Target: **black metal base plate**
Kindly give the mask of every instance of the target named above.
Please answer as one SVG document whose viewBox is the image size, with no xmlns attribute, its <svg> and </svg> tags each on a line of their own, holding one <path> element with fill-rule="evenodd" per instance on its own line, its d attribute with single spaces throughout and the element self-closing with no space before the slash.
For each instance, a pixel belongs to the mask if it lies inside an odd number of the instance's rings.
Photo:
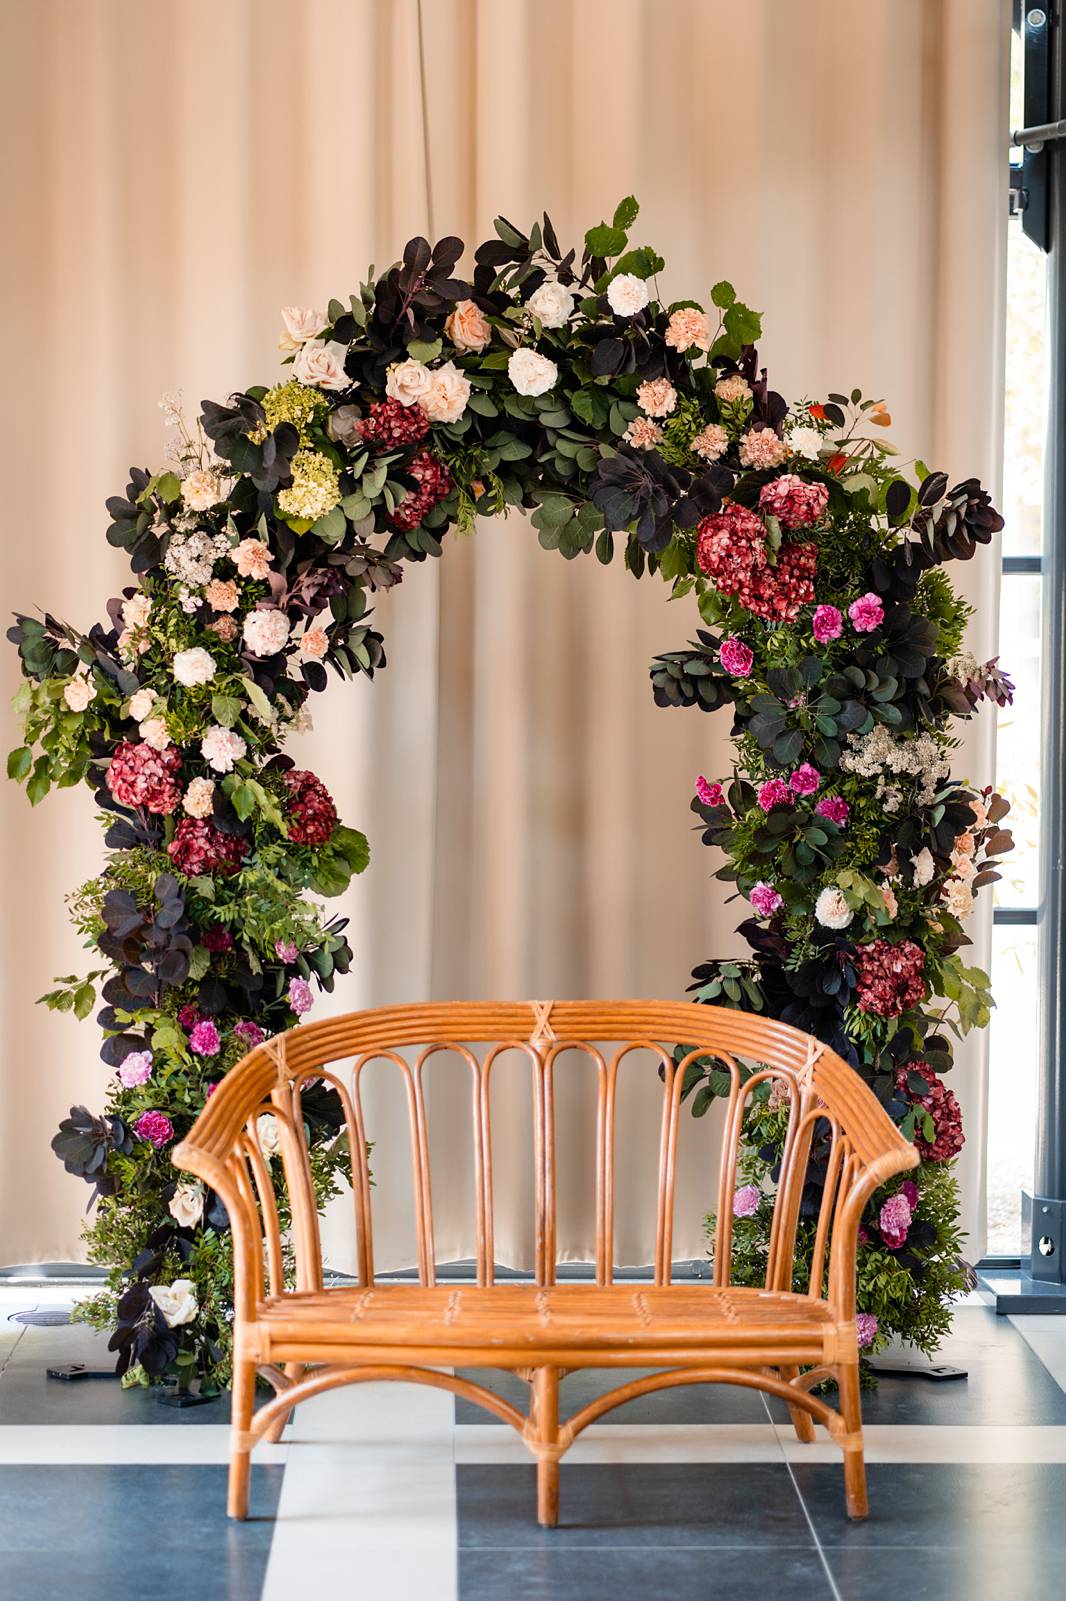
<svg viewBox="0 0 1066 1601">
<path fill-rule="evenodd" d="M 994 1294 L 996 1314 L 1002 1316 L 1037 1315 L 1066 1315 L 1066 1286 L 1043 1280 L 1035 1280 L 1025 1273 L 1016 1269 L 1000 1271 L 980 1271 L 980 1284 Z"/>
<path fill-rule="evenodd" d="M 943 1363 L 938 1364 L 885 1357 L 868 1358 L 869 1369 L 878 1376 L 899 1376 L 921 1378 L 933 1381 L 944 1381 L 966 1379 L 968 1374 L 966 1369 Z"/>
</svg>

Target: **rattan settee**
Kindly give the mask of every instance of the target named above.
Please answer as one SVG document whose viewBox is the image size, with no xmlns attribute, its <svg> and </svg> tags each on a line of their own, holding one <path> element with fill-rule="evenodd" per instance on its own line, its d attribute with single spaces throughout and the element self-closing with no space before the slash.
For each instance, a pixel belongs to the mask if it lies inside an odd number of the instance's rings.
<svg viewBox="0 0 1066 1601">
<path fill-rule="evenodd" d="M 260 1438 L 277 1439 L 294 1404 L 353 1381 L 401 1380 L 444 1387 L 483 1405 L 515 1428 L 536 1458 L 539 1522 L 557 1522 L 560 1459 L 580 1431 L 613 1407 L 654 1389 L 712 1381 L 758 1388 L 785 1399 L 799 1439 L 810 1440 L 819 1421 L 843 1450 L 847 1512 L 856 1519 L 867 1512 L 854 1295 L 857 1233 L 864 1205 L 877 1187 L 918 1160 L 868 1088 L 834 1051 L 791 1027 L 726 1008 L 655 1001 L 444 1003 L 371 1010 L 305 1025 L 255 1048 L 227 1074 L 173 1158 L 219 1193 L 229 1213 L 236 1269 L 229 1514 L 247 1516 L 250 1451 Z M 731 1077 L 717 1183 L 717 1238 L 710 1282 L 670 1283 L 674 1193 L 684 1068 L 698 1057 L 712 1057 Z M 442 1051 L 456 1054 L 468 1065 L 477 1248 L 476 1283 L 437 1283 L 425 1086 L 427 1064 Z M 366 1063 L 384 1060 L 403 1076 L 409 1119 L 419 1283 L 375 1281 L 370 1176 L 360 1082 Z M 495 1062 L 514 1050 L 525 1054 L 532 1074 L 536 1258 L 533 1282 L 494 1283 L 493 1170 L 490 1082 Z M 616 1105 L 636 1054 L 641 1070 L 662 1078 L 653 1281 L 613 1282 L 614 1198 L 626 1172 L 615 1146 Z M 558 1072 L 582 1069 L 576 1051 L 596 1073 L 595 1166 L 596 1257 L 594 1282 L 556 1283 L 555 1083 Z M 746 1103 L 757 1084 L 776 1079 L 791 1108 L 763 1288 L 731 1286 L 730 1257 L 738 1146 Z M 301 1095 L 314 1082 L 330 1084 L 340 1098 L 352 1153 L 358 1284 L 324 1288 L 318 1217 L 310 1176 Z M 792 1259 L 811 1145 L 815 1133 L 828 1159 L 809 1284 L 795 1290 Z M 579 1368 L 655 1369 L 602 1395 L 560 1423 L 559 1379 Z M 529 1414 L 453 1369 L 508 1369 L 529 1382 Z M 273 1386 L 276 1395 L 253 1410 L 257 1372 Z M 287 1197 L 292 1225 L 280 1228 L 275 1186 Z M 838 1406 L 810 1391 L 834 1379 Z"/>
</svg>

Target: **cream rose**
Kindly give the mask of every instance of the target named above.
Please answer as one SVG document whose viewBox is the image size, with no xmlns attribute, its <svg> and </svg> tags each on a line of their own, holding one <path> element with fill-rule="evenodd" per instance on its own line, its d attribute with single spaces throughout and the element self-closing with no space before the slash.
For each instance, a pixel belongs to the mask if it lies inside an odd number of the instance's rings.
<svg viewBox="0 0 1066 1601">
<path fill-rule="evenodd" d="M 424 403 L 432 384 L 432 375 L 429 368 L 420 362 L 410 358 L 398 363 L 394 363 L 389 369 L 386 382 L 386 395 L 406 406 L 418 403 Z"/>
<path fill-rule="evenodd" d="M 348 351 L 346 346 L 334 341 L 325 342 L 309 341 L 301 346 L 292 365 L 293 374 L 298 381 L 306 385 L 330 391 L 341 391 L 352 387 L 352 381 L 345 372 L 345 363 Z"/>
<path fill-rule="evenodd" d="M 258 1142 L 263 1154 L 269 1158 L 277 1154 L 280 1146 L 280 1140 L 277 1120 L 272 1113 L 262 1113 L 256 1121 L 256 1131 Z"/>
<path fill-rule="evenodd" d="M 458 302 L 445 323 L 445 332 L 457 349 L 466 352 L 480 352 L 490 343 L 492 335 L 491 327 L 481 310 L 474 301 L 468 299 Z"/>
<path fill-rule="evenodd" d="M 317 336 L 328 323 L 329 319 L 325 313 L 293 306 L 288 306 L 281 309 L 283 327 L 278 346 L 279 350 L 286 353 L 295 353 L 303 345 Z"/>
<path fill-rule="evenodd" d="M 538 396 L 547 392 L 555 385 L 558 377 L 558 369 L 555 363 L 529 347 L 522 347 L 511 354 L 508 363 L 508 375 L 517 393 L 528 396 Z"/>
<path fill-rule="evenodd" d="M 911 862 L 914 884 L 918 887 L 923 887 L 929 884 L 935 874 L 935 861 L 928 847 L 924 847 L 917 855 L 911 857 Z"/>
<path fill-rule="evenodd" d="M 149 688 L 142 688 L 135 692 L 131 697 L 128 703 L 128 715 L 139 723 L 147 719 L 157 698 L 155 692 Z"/>
<path fill-rule="evenodd" d="M 457 421 L 464 413 L 470 396 L 471 386 L 466 376 L 453 362 L 449 361 L 431 372 L 431 386 L 419 403 L 432 423 L 449 423 Z"/>
<path fill-rule="evenodd" d="M 646 282 L 633 274 L 619 274 L 611 280 L 606 290 L 608 303 L 615 314 L 621 317 L 632 317 L 648 306 L 649 294 Z"/>
<path fill-rule="evenodd" d="M 526 303 L 526 308 L 538 318 L 544 328 L 559 329 L 567 324 L 573 311 L 574 297 L 571 290 L 556 280 L 547 280 L 537 288 Z"/>
<path fill-rule="evenodd" d="M 91 679 L 83 674 L 79 674 L 70 680 L 63 690 L 64 701 L 70 710 L 80 713 L 84 711 L 95 697 L 96 689 Z"/>
<path fill-rule="evenodd" d="M 181 482 L 181 494 L 184 505 L 192 511 L 205 511 L 218 504 L 223 499 L 221 480 L 218 474 L 206 469 L 197 469 L 190 473 Z"/>
<path fill-rule="evenodd" d="M 204 1186 L 198 1182 L 180 1181 L 168 1205 L 168 1210 L 180 1227 L 191 1228 L 197 1225 L 202 1219 L 204 1208 Z"/>
<path fill-rule="evenodd" d="M 194 1283 L 186 1279 L 178 1279 L 169 1286 L 155 1285 L 149 1287 L 149 1293 L 169 1326 L 173 1328 L 192 1322 L 195 1318 L 199 1309 Z"/>
</svg>

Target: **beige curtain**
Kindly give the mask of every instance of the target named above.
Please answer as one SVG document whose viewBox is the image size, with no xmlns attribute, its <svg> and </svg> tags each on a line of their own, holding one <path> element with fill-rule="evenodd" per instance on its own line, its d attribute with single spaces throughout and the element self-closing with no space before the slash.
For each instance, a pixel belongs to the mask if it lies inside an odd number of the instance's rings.
<svg viewBox="0 0 1066 1601">
<path fill-rule="evenodd" d="M 90 623 L 123 580 L 125 563 L 105 545 L 103 499 L 161 451 L 158 395 L 181 386 L 190 404 L 275 375 L 278 306 L 343 294 L 414 232 L 484 238 L 498 209 L 525 223 L 547 206 L 562 237 L 574 239 L 631 190 L 644 204 L 638 231 L 666 255 L 665 292 L 701 296 L 723 276 L 766 313 L 763 350 L 776 386 L 791 397 L 854 384 L 888 399 L 902 451 L 997 484 L 1008 26 L 1007 0 L 578 0 L 122 0 L 4 0 L 0 106 L 5 171 L 5 600 Z M 413 567 L 378 608 L 390 662 L 376 683 L 332 688 L 299 752 L 373 841 L 373 867 L 346 898 L 356 954 L 355 972 L 321 1011 L 428 997 L 678 995 L 697 959 L 735 950 L 736 907 L 726 907 L 686 808 L 696 772 L 722 773 L 728 760 L 727 718 L 655 709 L 645 673 L 652 654 L 684 643 L 696 624 L 692 607 L 667 605 L 662 585 L 545 552 L 515 516 L 450 541 L 445 561 Z M 63 918 L 63 895 L 97 870 L 101 846 L 87 795 L 54 795 L 35 813 L 12 785 L 4 788 L 3 1062 L 0 1081 L 0 1262 L 78 1258 L 83 1188 L 61 1172 L 47 1145 L 68 1104 L 104 1097 L 94 1030 L 32 1006 L 53 976 L 86 964 Z M 650 1260 L 655 1086 L 632 1075 L 618 1247 L 623 1261 Z M 399 1105 L 387 1085 L 373 1086 L 380 1264 L 412 1259 Z M 576 1081 L 563 1108 L 562 1254 L 591 1255 L 591 1101 Z M 518 1263 L 529 1251 L 529 1162 L 517 1076 L 496 1113 L 510 1180 L 497 1233 L 502 1257 Z M 464 1136 L 436 1099 L 440 1255 L 471 1254 L 472 1217 L 457 1155 Z M 958 1070 L 970 1131 L 962 1169 L 972 1255 L 982 1247 L 984 1061 L 978 1046 Z M 697 1257 L 710 1193 L 705 1124 L 684 1128 L 676 1254 Z M 978 607 L 974 648 L 995 649 L 997 563 L 992 552 L 960 574 Z M 992 726 L 987 714 L 961 760 L 980 779 L 992 773 Z M 330 1218 L 329 1254 L 339 1268 L 352 1261 L 347 1216 Z M 16 688 L 14 653 L 4 654 L 4 681 Z"/>
</svg>

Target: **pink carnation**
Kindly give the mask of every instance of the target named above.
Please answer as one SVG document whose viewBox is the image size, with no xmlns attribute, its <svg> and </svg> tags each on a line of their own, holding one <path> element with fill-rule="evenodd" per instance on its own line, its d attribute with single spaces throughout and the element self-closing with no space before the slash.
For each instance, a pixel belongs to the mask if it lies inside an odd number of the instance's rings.
<svg viewBox="0 0 1066 1601">
<path fill-rule="evenodd" d="M 848 614 L 857 632 L 869 632 L 879 627 L 884 618 L 884 607 L 879 597 L 874 592 L 867 592 L 848 607 Z"/>
<path fill-rule="evenodd" d="M 789 785 L 795 795 L 808 796 L 817 792 L 821 781 L 821 776 L 815 767 L 809 763 L 804 763 L 790 775 Z"/>
<path fill-rule="evenodd" d="M 313 1004 L 313 994 L 310 984 L 302 978 L 295 977 L 290 980 L 288 988 L 288 1002 L 293 1012 L 300 1015 L 310 1010 Z"/>
<path fill-rule="evenodd" d="M 812 620 L 812 631 L 816 642 L 824 644 L 840 638 L 843 630 L 843 621 L 841 612 L 834 605 L 822 604 L 815 609 Z"/>
<path fill-rule="evenodd" d="M 784 528 L 789 529 L 812 526 L 823 517 L 828 501 L 828 487 L 823 483 L 809 483 L 796 475 L 789 473 L 765 485 L 761 491 L 759 503 L 764 512 L 776 517 Z"/>
<path fill-rule="evenodd" d="M 233 1034 L 242 1041 L 250 1050 L 261 1043 L 265 1037 L 264 1031 L 253 1020 L 243 1020 L 234 1025 Z"/>
<path fill-rule="evenodd" d="M 751 905 L 758 915 L 768 917 L 773 915 L 783 904 L 783 900 L 781 896 L 773 886 L 763 881 L 759 881 L 755 884 L 748 897 Z"/>
<path fill-rule="evenodd" d="M 725 804 L 724 792 L 721 783 L 709 783 L 705 776 L 701 775 L 697 777 L 695 787 L 696 795 L 703 804 L 709 807 L 715 807 Z"/>
<path fill-rule="evenodd" d="M 149 1141 L 155 1148 L 159 1149 L 171 1141 L 175 1135 L 172 1121 L 163 1113 L 157 1110 L 143 1112 L 134 1125 L 134 1131 L 139 1138 Z"/>
<path fill-rule="evenodd" d="M 757 1184 L 749 1184 L 738 1188 L 735 1192 L 733 1202 L 733 1212 L 735 1217 L 751 1217 L 757 1212 L 761 1199 L 762 1192 Z"/>
<path fill-rule="evenodd" d="M 124 1088 L 140 1087 L 152 1077 L 152 1052 L 148 1050 L 130 1052 L 116 1070 L 116 1076 Z"/>
<path fill-rule="evenodd" d="M 860 1348 L 867 1347 L 873 1343 L 878 1331 L 878 1318 L 873 1314 L 861 1312 L 856 1315 L 856 1324 L 858 1344 Z"/>
<path fill-rule="evenodd" d="M 719 649 L 719 660 L 723 668 L 735 677 L 744 678 L 748 676 L 753 664 L 753 652 L 745 642 L 736 636 L 729 636 L 722 643 Z"/>
<path fill-rule="evenodd" d="M 727 451 L 729 440 L 725 428 L 718 424 L 708 424 L 691 442 L 691 450 L 705 460 L 715 461 Z"/>
<path fill-rule="evenodd" d="M 195 1054 L 203 1056 L 213 1056 L 219 1052 L 221 1042 L 217 1028 L 213 1021 L 205 1018 L 198 1022 L 192 1030 L 189 1037 L 190 1048 Z"/>
<path fill-rule="evenodd" d="M 906 1241 L 912 1218 L 912 1211 L 905 1195 L 900 1192 L 887 1200 L 882 1207 L 879 1216 L 878 1225 L 882 1240 L 890 1249 L 900 1249 Z"/>
<path fill-rule="evenodd" d="M 284 964 L 292 964 L 297 960 L 298 952 L 296 944 L 290 940 L 279 939 L 275 943 L 275 953 Z"/>
<path fill-rule="evenodd" d="M 835 796 L 826 796 L 819 800 L 815 807 L 816 815 L 826 817 L 840 827 L 846 826 L 850 810 L 848 803 L 841 797 Z"/>
<path fill-rule="evenodd" d="M 677 391 L 666 377 L 641 382 L 637 390 L 637 402 L 647 416 L 657 418 L 665 417 L 672 413 L 677 404 Z"/>
<path fill-rule="evenodd" d="M 654 448 L 663 441 L 663 432 L 657 423 L 645 416 L 638 416 L 628 424 L 623 437 L 634 449 L 647 450 Z"/>
<path fill-rule="evenodd" d="M 774 778 L 763 783 L 758 792 L 757 801 L 763 811 L 769 813 L 775 806 L 792 804 L 792 793 L 785 781 L 779 778 Z"/>
</svg>

